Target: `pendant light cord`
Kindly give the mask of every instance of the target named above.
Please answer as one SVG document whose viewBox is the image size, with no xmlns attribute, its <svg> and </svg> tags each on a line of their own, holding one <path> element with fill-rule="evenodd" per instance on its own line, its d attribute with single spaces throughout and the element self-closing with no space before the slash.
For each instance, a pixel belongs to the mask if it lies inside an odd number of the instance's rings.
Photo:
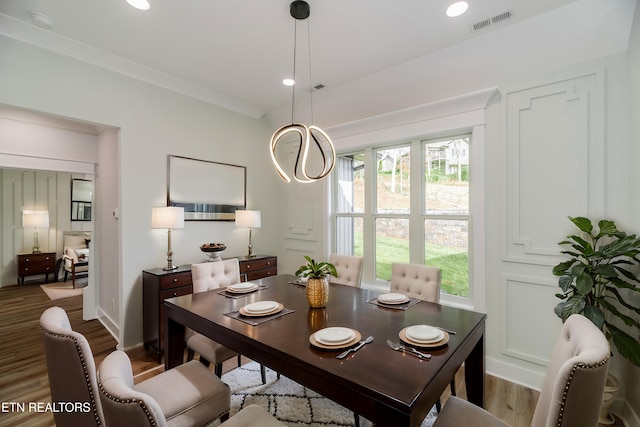
<svg viewBox="0 0 640 427">
<path fill-rule="evenodd" d="M 310 101 L 310 111 L 311 119 L 310 123 L 313 125 L 314 124 L 313 103 L 313 86 L 311 60 L 312 55 L 311 54 L 310 28 L 310 19 L 307 19 L 308 45 L 308 51 L 309 73 L 309 79 Z"/>
<path fill-rule="evenodd" d="M 297 36 L 297 19 L 294 19 L 294 35 L 293 58 L 293 79 L 294 83 L 292 86 L 292 102 L 291 123 L 295 123 L 295 88 L 297 84 L 296 75 L 296 70 Z"/>
</svg>

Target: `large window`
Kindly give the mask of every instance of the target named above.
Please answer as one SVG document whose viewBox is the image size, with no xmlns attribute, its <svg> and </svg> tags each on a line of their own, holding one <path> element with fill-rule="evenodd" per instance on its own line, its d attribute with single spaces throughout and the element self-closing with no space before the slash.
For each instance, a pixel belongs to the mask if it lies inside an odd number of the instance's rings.
<svg viewBox="0 0 640 427">
<path fill-rule="evenodd" d="M 470 230 L 470 135 L 457 135 L 449 138 L 419 139 L 396 145 L 367 147 L 356 152 L 339 155 L 333 180 L 333 232 L 335 253 L 365 256 L 363 280 L 367 284 L 387 286 L 391 276 L 392 262 L 421 263 L 443 269 L 442 293 L 468 298 L 470 294 L 469 266 Z"/>
</svg>

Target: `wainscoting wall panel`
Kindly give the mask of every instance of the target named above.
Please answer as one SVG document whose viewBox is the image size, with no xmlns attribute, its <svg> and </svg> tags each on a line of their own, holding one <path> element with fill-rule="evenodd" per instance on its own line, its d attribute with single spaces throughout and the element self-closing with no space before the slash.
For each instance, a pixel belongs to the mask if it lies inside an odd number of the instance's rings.
<svg viewBox="0 0 640 427">
<path fill-rule="evenodd" d="M 602 182 L 604 174 L 604 147 L 599 100 L 601 79 L 596 73 L 553 83 L 512 92 L 506 94 L 506 106 L 507 230 L 504 260 L 508 261 L 546 265 L 557 264 L 559 252 L 557 243 L 566 235 L 568 228 L 567 216 L 602 215 L 604 199 Z"/>
<path fill-rule="evenodd" d="M 544 280 L 528 276 L 515 276 L 503 275 L 502 281 L 503 307 L 502 318 L 504 327 L 502 333 L 502 350 L 503 354 L 544 366 L 548 364 L 555 340 L 560 330 L 560 323 L 550 313 L 559 300 L 554 296 L 557 291 L 557 286 L 554 281 Z M 525 322 L 519 321 L 517 322 L 513 319 L 530 319 Z"/>
<path fill-rule="evenodd" d="M 597 70 L 579 75 L 504 91 L 503 103 L 505 164 L 504 211 L 501 288 L 501 353 L 505 356 L 541 366 L 546 366 L 562 323 L 552 312 L 559 300 L 554 295 L 558 292 L 557 279 L 552 273 L 552 267 L 564 259 L 559 244 L 574 229 L 567 216 L 601 217 L 604 212 L 605 145 L 603 128 L 604 118 L 604 70 Z"/>
</svg>

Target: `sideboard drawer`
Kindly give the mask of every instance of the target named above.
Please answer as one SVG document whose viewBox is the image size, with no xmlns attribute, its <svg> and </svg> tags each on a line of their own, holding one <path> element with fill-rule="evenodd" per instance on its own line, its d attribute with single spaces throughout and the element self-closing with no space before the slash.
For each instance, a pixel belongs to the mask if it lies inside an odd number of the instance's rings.
<svg viewBox="0 0 640 427">
<path fill-rule="evenodd" d="M 240 264 L 240 273 L 249 273 L 255 271 L 270 269 L 277 269 L 277 257 L 273 257 L 269 258 L 254 260 L 243 260 Z"/>
<path fill-rule="evenodd" d="M 176 288 L 172 289 L 164 290 L 160 292 L 160 300 L 163 301 L 166 299 L 184 295 L 191 294 L 193 291 L 193 287 L 190 283 L 189 285 L 183 286 Z"/>
<path fill-rule="evenodd" d="M 184 286 L 192 283 L 191 271 L 165 276 L 160 278 L 159 285 L 161 290 L 174 288 Z"/>
</svg>

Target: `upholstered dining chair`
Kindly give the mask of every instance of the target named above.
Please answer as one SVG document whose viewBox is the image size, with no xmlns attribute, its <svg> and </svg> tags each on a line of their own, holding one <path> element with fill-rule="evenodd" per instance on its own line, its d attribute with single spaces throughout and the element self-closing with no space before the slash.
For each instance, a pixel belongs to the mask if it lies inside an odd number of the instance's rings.
<svg viewBox="0 0 640 427">
<path fill-rule="evenodd" d="M 221 424 L 220 427 L 286 427 L 286 426 L 273 417 L 262 407 L 256 404 L 252 404 L 244 408 L 234 415 L 228 420 Z"/>
<path fill-rule="evenodd" d="M 201 426 L 209 424 L 219 418 L 226 421 L 230 413 L 230 388 L 199 362 L 193 361 L 178 366 L 135 385 L 130 360 L 125 352 L 118 350 L 108 355 L 100 365 L 98 371 L 98 384 L 100 392 L 100 398 L 107 426 Z"/>
<path fill-rule="evenodd" d="M 346 255 L 341 255 L 332 253 L 329 257 L 329 262 L 335 266 L 338 277 L 329 279 L 333 283 L 343 284 L 360 288 L 361 283 L 363 264 L 363 257 Z"/>
<path fill-rule="evenodd" d="M 397 263 L 392 263 L 392 271 L 390 288 L 391 292 L 400 293 L 410 297 L 417 298 L 425 301 L 439 303 L 441 286 L 442 271 L 438 268 L 419 264 Z"/>
<path fill-rule="evenodd" d="M 83 335 L 72 330 L 66 311 L 59 307 L 51 307 L 43 312 L 40 319 L 50 386 L 52 402 L 79 402 L 88 407 L 91 411 L 54 412 L 54 418 L 57 426 L 91 426 L 117 425 L 116 421 L 110 421 L 110 412 L 114 403 L 125 404 L 127 395 L 119 395 L 120 388 L 106 388 L 111 391 L 107 407 L 105 407 L 105 389 L 99 381 L 92 352 L 87 340 Z M 149 397 L 155 404 L 151 407 L 152 415 L 167 425 L 194 426 L 203 425 L 217 418 L 226 419 L 230 408 L 230 390 L 224 383 L 199 362 L 193 361 L 157 375 L 134 386 L 130 362 L 126 353 L 117 351 L 106 357 L 110 360 L 120 361 L 117 374 L 127 379 L 127 385 L 138 393 Z M 120 425 L 137 425 L 133 420 L 137 417 L 135 408 L 128 406 L 128 418 Z M 102 379 L 110 378 L 105 374 Z"/>
<path fill-rule="evenodd" d="M 193 264 L 191 267 L 193 287 L 193 293 L 203 292 L 229 286 L 241 282 L 240 277 L 239 261 L 235 258 L 225 260 Z M 210 362 L 214 364 L 214 371 L 217 376 L 221 378 L 222 372 L 222 366 L 223 362 L 234 357 L 238 357 L 238 367 L 241 363 L 241 356 L 237 353 L 201 334 L 187 328 L 185 332 L 186 337 L 187 355 L 187 361 L 193 360 L 195 353 L 199 353 L 200 360 L 205 366 L 209 366 Z M 261 375 L 263 384 L 266 384 L 266 372 L 265 367 L 261 364 Z"/>
<path fill-rule="evenodd" d="M 574 314 L 567 319 L 563 326 L 552 353 L 548 370 L 538 400 L 531 423 L 531 427 L 554 427 L 597 426 L 607 373 L 610 354 L 610 347 L 605 336 L 592 322 L 582 315 Z M 456 397 L 450 397 L 436 420 L 434 427 L 448 427 L 452 426 L 479 427 L 507 426 L 508 425 L 481 408 Z"/>
<path fill-rule="evenodd" d="M 53 413 L 56 426 L 104 426 L 104 417 L 99 399 L 95 363 L 89 343 L 83 335 L 72 330 L 67 314 L 61 307 L 51 307 L 44 311 L 40 318 L 40 323 L 52 402 L 80 402 L 90 406 L 90 411 L 62 411 Z"/>
<path fill-rule="evenodd" d="M 430 302 L 439 303 L 441 286 L 442 271 L 438 268 L 420 264 L 400 263 L 392 263 L 392 271 L 390 289 L 391 292 L 404 294 L 409 297 L 416 298 Z M 456 392 L 455 377 L 450 384 L 451 395 L 455 396 Z M 439 400 L 436 404 L 438 413 L 441 409 L 441 404 Z"/>
</svg>

